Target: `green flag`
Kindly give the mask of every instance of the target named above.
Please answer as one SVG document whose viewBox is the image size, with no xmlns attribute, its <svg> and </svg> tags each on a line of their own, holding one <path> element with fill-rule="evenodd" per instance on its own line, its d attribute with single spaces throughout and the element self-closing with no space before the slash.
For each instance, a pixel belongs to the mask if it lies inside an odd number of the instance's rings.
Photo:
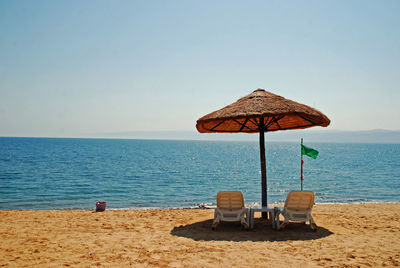
<svg viewBox="0 0 400 268">
<path fill-rule="evenodd" d="M 302 154 L 305 155 L 306 155 L 313 158 L 314 159 L 316 159 L 318 155 L 318 151 L 309 147 L 302 145 Z"/>
</svg>

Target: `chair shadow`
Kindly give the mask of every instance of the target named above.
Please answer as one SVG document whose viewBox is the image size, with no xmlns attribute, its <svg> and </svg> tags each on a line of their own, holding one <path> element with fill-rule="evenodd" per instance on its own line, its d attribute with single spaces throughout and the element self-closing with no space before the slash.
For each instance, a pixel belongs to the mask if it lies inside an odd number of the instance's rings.
<svg viewBox="0 0 400 268">
<path fill-rule="evenodd" d="M 261 241 L 291 241 L 300 240 L 302 241 L 320 239 L 333 234 L 334 233 L 325 228 L 319 226 L 317 231 L 312 231 L 308 224 L 296 223 L 289 223 L 284 230 L 280 231 L 274 230 L 269 222 L 260 218 L 261 219 L 255 219 L 254 229 L 248 230 L 241 230 L 240 223 L 236 223 L 222 222 L 218 227 L 216 231 L 211 230 L 212 219 L 198 222 L 173 228 L 170 233 L 175 236 L 183 237 L 192 239 L 196 241 L 232 241 L 236 242 L 245 241 L 252 241 L 256 242 Z"/>
</svg>

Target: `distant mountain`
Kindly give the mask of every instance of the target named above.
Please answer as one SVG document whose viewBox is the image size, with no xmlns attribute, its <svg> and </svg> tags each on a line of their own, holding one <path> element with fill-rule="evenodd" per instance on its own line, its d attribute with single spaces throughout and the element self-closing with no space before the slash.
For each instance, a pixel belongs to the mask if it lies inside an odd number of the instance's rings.
<svg viewBox="0 0 400 268">
<path fill-rule="evenodd" d="M 280 141 L 297 141 L 301 138 L 305 139 L 312 142 L 328 142 L 351 143 L 400 143 L 400 131 L 382 130 L 358 131 L 350 131 L 328 130 L 316 130 L 314 131 L 301 130 L 297 131 L 283 131 L 279 133 L 273 133 L 274 136 L 269 140 Z"/>
<path fill-rule="evenodd" d="M 266 142 L 272 141 L 281 142 L 299 142 L 302 137 L 308 142 L 327 142 L 350 143 L 400 143 L 400 131 L 386 130 L 354 131 L 324 130 L 305 129 L 307 130 L 297 130 L 270 132 L 265 134 Z M 189 131 L 134 131 L 132 132 L 125 132 L 98 134 L 96 137 L 113 138 L 140 139 L 163 139 L 186 140 L 216 140 L 220 141 L 224 140 L 229 141 L 258 141 L 258 134 L 232 133 L 226 134 L 214 133 L 201 133 Z"/>
</svg>

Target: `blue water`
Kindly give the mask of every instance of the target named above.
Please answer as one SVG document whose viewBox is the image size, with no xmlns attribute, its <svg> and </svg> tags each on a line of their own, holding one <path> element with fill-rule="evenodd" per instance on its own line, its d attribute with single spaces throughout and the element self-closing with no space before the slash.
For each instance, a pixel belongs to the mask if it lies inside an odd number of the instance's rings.
<svg viewBox="0 0 400 268">
<path fill-rule="evenodd" d="M 0 209 L 94 209 L 96 201 L 107 201 L 107 208 L 192 207 L 202 204 L 211 205 L 215 203 L 216 193 L 223 190 L 239 190 L 243 192 L 247 204 L 259 203 L 261 199 L 259 148 L 258 142 L 184 141 L 89 139 L 0 138 Z M 400 202 L 400 144 L 355 144 L 307 143 L 308 146 L 318 150 L 320 154 L 316 160 L 304 156 L 304 189 L 314 191 L 317 203 L 388 202 Z M 289 190 L 300 190 L 300 145 L 293 143 L 266 143 L 267 159 L 268 203 L 279 203 L 284 201 Z"/>
</svg>

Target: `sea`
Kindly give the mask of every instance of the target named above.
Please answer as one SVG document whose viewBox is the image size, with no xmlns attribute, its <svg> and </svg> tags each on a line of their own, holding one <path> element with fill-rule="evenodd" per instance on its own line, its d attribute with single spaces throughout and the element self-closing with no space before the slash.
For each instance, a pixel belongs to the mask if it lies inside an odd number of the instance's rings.
<svg viewBox="0 0 400 268">
<path fill-rule="evenodd" d="M 215 206 L 216 194 L 220 191 L 242 191 L 247 205 L 259 205 L 261 198 L 260 154 L 258 141 L 224 141 L 154 140 L 56 138 L 15 138 L 1 137 L 0 142 L 0 210 L 22 209 L 37 210 L 90 210 L 95 208 L 95 203 L 99 201 L 107 202 L 107 209 L 181 208 L 206 207 Z M 303 169 L 304 178 L 303 189 L 316 192 L 316 203 L 341 203 L 400 202 L 400 144 L 322 143 L 304 143 L 309 147 L 320 151 L 316 160 L 303 155 L 304 164 Z M 300 172 L 301 152 L 299 143 L 266 142 L 267 173 L 267 190 L 268 204 L 283 203 L 288 193 L 293 190 L 300 190 Z"/>
</svg>

